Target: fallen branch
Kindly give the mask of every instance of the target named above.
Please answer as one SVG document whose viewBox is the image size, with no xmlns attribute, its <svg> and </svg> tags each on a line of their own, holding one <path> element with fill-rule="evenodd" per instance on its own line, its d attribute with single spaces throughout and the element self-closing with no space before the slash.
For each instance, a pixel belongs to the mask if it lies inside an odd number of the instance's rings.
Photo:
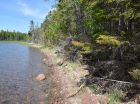
<svg viewBox="0 0 140 104">
<path fill-rule="evenodd" d="M 68 96 L 67 98 L 73 97 L 78 94 L 81 90 L 81 89 L 85 87 L 86 83 L 84 82 L 79 88 L 76 92 Z"/>
</svg>

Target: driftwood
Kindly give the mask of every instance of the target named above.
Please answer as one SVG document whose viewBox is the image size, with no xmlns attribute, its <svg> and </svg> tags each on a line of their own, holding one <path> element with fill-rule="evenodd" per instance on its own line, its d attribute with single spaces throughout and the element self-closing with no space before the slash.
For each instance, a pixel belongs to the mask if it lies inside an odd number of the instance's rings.
<svg viewBox="0 0 140 104">
<path fill-rule="evenodd" d="M 92 84 L 96 84 L 100 86 L 102 88 L 106 89 L 107 88 L 109 90 L 116 88 L 121 90 L 124 91 L 132 93 L 140 94 L 140 84 L 128 82 L 115 80 L 103 78 L 94 77 L 92 78 L 87 78 L 86 81 L 87 86 L 88 85 Z"/>
<path fill-rule="evenodd" d="M 81 90 L 81 89 L 85 87 L 86 83 L 84 82 L 79 88 L 77 91 L 67 97 L 68 98 L 73 97 L 78 94 Z"/>
</svg>

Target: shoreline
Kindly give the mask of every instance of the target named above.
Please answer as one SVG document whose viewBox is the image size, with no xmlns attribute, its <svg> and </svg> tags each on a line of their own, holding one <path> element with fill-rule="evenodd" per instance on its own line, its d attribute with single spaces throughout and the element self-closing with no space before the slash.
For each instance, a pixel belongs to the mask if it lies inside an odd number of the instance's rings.
<svg viewBox="0 0 140 104">
<path fill-rule="evenodd" d="M 42 48 L 41 45 L 32 44 L 31 47 L 38 48 L 39 48 L 42 53 L 43 53 L 45 57 L 43 60 L 45 59 L 45 64 L 47 64 L 50 69 L 51 73 L 50 78 L 49 77 L 51 84 L 51 88 L 48 94 L 48 100 L 49 104 L 108 104 L 108 100 L 106 96 L 104 95 L 98 95 L 94 94 L 92 90 L 88 87 L 86 86 L 80 87 L 82 86 L 77 84 L 79 84 L 81 79 L 85 77 L 85 75 L 88 75 L 88 71 L 83 69 L 86 67 L 78 63 L 74 63 L 67 61 L 64 62 L 63 65 L 59 65 L 59 64 L 63 59 L 63 57 L 58 57 L 56 53 L 55 55 L 55 49 L 46 48 Z"/>
<path fill-rule="evenodd" d="M 85 66 L 75 62 L 75 63 L 67 61 L 66 60 L 63 64 L 59 64 L 63 62 L 63 57 L 58 57 L 56 53 L 56 49 L 54 48 L 44 48 L 42 45 L 25 42 L 11 41 L 10 42 L 15 43 L 16 43 L 27 46 L 36 48 L 40 50 L 40 52 L 44 55 L 44 59 L 43 57 L 42 62 L 48 66 L 50 72 L 49 76 L 46 76 L 50 83 L 50 87 L 48 90 L 47 97 L 48 95 L 48 104 L 111 104 L 113 103 L 109 103 L 109 100 L 108 95 L 98 95 L 93 92 L 93 90 L 86 86 L 83 86 L 79 85 L 81 79 L 85 77 L 85 76 L 89 74 L 87 70 L 85 70 Z M 134 102 L 128 102 L 122 103 L 118 102 L 115 104 L 137 104 Z M 3 41 L 5 42 L 9 42 L 10 41 Z"/>
</svg>

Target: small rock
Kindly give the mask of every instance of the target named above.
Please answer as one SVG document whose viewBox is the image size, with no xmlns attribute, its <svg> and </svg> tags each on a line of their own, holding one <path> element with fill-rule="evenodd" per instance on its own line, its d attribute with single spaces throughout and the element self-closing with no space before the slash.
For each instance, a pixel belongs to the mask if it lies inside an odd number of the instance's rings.
<svg viewBox="0 0 140 104">
<path fill-rule="evenodd" d="M 41 81 L 45 80 L 46 78 L 44 74 L 39 74 L 36 78 L 36 80 Z"/>
</svg>

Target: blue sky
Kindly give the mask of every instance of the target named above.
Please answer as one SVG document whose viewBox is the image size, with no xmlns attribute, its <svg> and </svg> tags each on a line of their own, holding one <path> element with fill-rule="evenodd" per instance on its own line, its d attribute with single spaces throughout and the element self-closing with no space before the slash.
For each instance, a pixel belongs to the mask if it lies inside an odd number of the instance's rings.
<svg viewBox="0 0 140 104">
<path fill-rule="evenodd" d="M 35 23 L 38 24 L 42 23 L 44 19 L 50 10 L 52 10 L 53 7 L 55 3 L 55 0 L 47 0 L 47 2 L 44 1 L 46 0 L 0 0 L 0 30 L 7 30 L 7 29 L 11 31 L 16 30 L 16 31 L 25 32 L 27 33 L 29 29 L 30 23 L 29 25 L 30 21 L 30 20 L 34 20 Z"/>
</svg>

